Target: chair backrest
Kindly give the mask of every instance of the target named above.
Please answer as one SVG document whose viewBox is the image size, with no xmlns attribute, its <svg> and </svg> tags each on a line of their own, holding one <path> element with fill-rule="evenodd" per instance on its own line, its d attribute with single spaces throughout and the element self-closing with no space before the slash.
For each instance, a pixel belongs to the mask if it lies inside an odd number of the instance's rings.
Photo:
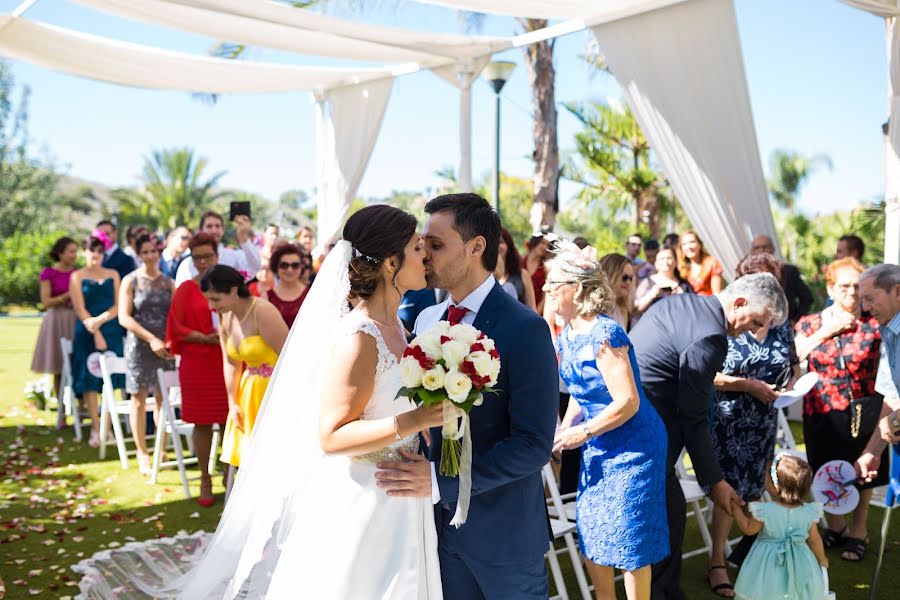
<svg viewBox="0 0 900 600">
<path fill-rule="evenodd" d="M 61 377 L 61 387 L 64 388 L 72 385 L 71 359 L 72 347 L 72 340 L 64 337 L 59 337 L 59 343 L 63 361 Z"/>
<path fill-rule="evenodd" d="M 165 370 L 160 367 L 157 371 L 157 375 L 161 396 L 161 409 L 167 422 L 174 424 L 176 421 L 173 405 L 177 403 L 180 404 L 180 384 L 177 370 Z"/>
<path fill-rule="evenodd" d="M 550 494 L 550 500 L 556 512 L 556 518 L 567 523 L 568 521 L 565 508 L 553 470 L 548 462 L 542 469 L 542 474 L 544 482 Z"/>
<path fill-rule="evenodd" d="M 120 357 L 111 357 L 101 354 L 99 359 L 103 384 L 102 389 L 102 395 L 105 396 L 109 395 L 111 402 L 114 398 L 114 388 L 111 380 L 112 375 L 123 374 L 127 374 L 127 364 L 124 358 Z"/>
</svg>

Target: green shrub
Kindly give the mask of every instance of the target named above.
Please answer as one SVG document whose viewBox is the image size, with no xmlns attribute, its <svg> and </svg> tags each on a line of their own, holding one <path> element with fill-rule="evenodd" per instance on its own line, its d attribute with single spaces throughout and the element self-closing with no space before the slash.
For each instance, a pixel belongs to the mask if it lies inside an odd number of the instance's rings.
<svg viewBox="0 0 900 600">
<path fill-rule="evenodd" d="M 54 242 L 64 234 L 57 232 L 18 232 L 0 241 L 0 307 L 16 304 L 35 306 L 39 303 L 39 280 L 40 272 L 52 263 L 47 255 Z"/>
</svg>

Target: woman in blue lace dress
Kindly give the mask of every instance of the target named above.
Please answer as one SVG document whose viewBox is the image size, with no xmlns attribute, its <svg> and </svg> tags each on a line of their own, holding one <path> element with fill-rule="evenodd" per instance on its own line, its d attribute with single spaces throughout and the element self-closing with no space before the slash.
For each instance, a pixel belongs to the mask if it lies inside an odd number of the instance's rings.
<svg viewBox="0 0 900 600">
<path fill-rule="evenodd" d="M 623 570 L 626 593 L 629 600 L 648 600 L 650 596 L 651 565 L 668 555 L 669 547 L 665 499 L 667 436 L 663 422 L 644 395 L 633 348 L 624 330 L 607 314 L 616 300 L 599 263 L 581 252 L 573 245 L 565 243 L 552 261 L 544 288 L 555 312 L 567 322 L 566 327 L 557 339 L 561 375 L 571 395 L 570 404 L 555 440 L 554 451 L 582 447 L 582 462 L 577 498 L 577 524 L 581 551 L 588 560 L 588 570 L 599 598 L 615 598 L 614 567 Z"/>
</svg>

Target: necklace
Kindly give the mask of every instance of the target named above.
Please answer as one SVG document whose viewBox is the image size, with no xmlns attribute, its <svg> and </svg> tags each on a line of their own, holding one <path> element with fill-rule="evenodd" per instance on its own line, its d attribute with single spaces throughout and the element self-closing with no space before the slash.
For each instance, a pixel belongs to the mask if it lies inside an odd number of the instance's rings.
<svg viewBox="0 0 900 600">
<path fill-rule="evenodd" d="M 250 314 L 255 306 L 256 298 L 254 297 L 251 301 L 249 308 L 248 308 L 243 316 L 239 318 L 239 324 L 242 324 Z"/>
</svg>

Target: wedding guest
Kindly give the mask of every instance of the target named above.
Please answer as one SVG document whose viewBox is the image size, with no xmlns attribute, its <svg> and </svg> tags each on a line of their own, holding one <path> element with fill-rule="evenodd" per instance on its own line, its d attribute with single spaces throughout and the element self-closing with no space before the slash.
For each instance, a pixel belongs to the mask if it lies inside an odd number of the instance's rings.
<svg viewBox="0 0 900 600">
<path fill-rule="evenodd" d="M 83 244 L 85 267 L 74 272 L 71 278 L 70 295 L 74 311 L 79 320 L 75 325 L 72 358 L 73 389 L 76 396 L 82 397 L 87 405 L 91 421 L 91 432 L 88 445 L 97 448 L 100 443 L 98 400 L 97 394 L 102 390 L 102 379 L 88 372 L 87 358 L 94 352 L 110 351 L 123 357 L 123 340 L 124 332 L 117 319 L 117 303 L 120 281 L 117 271 L 102 266 L 105 247 L 103 240 L 91 236 Z M 125 383 L 123 375 L 112 375 L 113 387 L 123 388 Z"/>
<path fill-rule="evenodd" d="M 900 443 L 900 439 L 895 438 L 896 432 L 900 431 L 900 400 L 897 393 L 900 388 L 900 265 L 882 264 L 867 269 L 860 277 L 860 293 L 863 309 L 869 312 L 879 322 L 882 339 L 881 358 L 879 371 L 885 402 L 879 427 L 879 434 L 884 442 Z"/>
<path fill-rule="evenodd" d="M 522 261 L 511 234 L 505 228 L 501 228 L 501 236 L 499 246 L 499 255 L 494 275 L 506 292 L 527 306 L 536 311 L 535 294 L 531 277 L 523 277 Z"/>
<path fill-rule="evenodd" d="M 681 276 L 678 270 L 675 249 L 664 247 L 658 251 L 655 257 L 655 272 L 639 283 L 635 296 L 635 312 L 638 317 L 658 301 L 674 294 L 693 293 L 693 288 Z"/>
<path fill-rule="evenodd" d="M 837 260 L 848 257 L 854 258 L 864 265 L 863 259 L 865 251 L 865 243 L 859 236 L 853 235 L 844 235 L 838 240 L 834 257 Z"/>
<path fill-rule="evenodd" d="M 600 258 L 599 262 L 615 295 L 614 303 L 610 310 L 609 315 L 614 321 L 627 331 L 630 327 L 634 299 L 635 285 L 635 267 L 629 258 L 620 254 L 608 254 Z"/>
<path fill-rule="evenodd" d="M 522 263 L 523 270 L 531 276 L 535 297 L 535 303 L 538 314 L 543 314 L 544 310 L 544 297 L 543 286 L 547 276 L 546 272 L 545 261 L 549 258 L 550 241 L 541 234 L 538 234 L 531 237 L 526 244 L 526 254 L 523 258 Z"/>
<path fill-rule="evenodd" d="M 315 239 L 315 233 L 313 229 L 307 225 L 301 228 L 296 237 L 298 243 L 311 257 L 314 249 Z"/>
<path fill-rule="evenodd" d="M 412 332 L 418 315 L 426 308 L 433 306 L 442 301 L 438 296 L 440 291 L 430 288 L 424 288 L 420 290 L 410 290 L 405 293 L 398 309 L 398 315 L 408 333 Z"/>
<path fill-rule="evenodd" d="M 158 369 L 170 370 L 174 368 L 172 357 L 164 342 L 167 319 L 174 291 L 174 281 L 163 274 L 160 269 L 160 254 L 151 235 L 143 234 L 135 243 L 141 263 L 140 267 L 125 277 L 121 284 L 118 302 L 119 322 L 127 332 L 124 349 L 124 354 L 128 368 L 126 376 L 126 390 L 131 396 L 130 424 L 135 442 L 139 469 L 143 475 L 151 474 L 151 459 L 146 440 L 146 400 L 151 390 L 155 391 L 157 399 L 161 398 L 157 373 Z M 155 417 L 158 423 L 158 404 Z"/>
<path fill-rule="evenodd" d="M 213 237 L 217 245 L 216 251 L 220 264 L 233 267 L 241 273 L 249 281 L 260 268 L 261 264 L 259 249 L 253 241 L 253 234 L 249 217 L 245 215 L 237 215 L 234 221 L 237 227 L 237 238 L 239 249 L 228 248 L 221 243 L 225 232 L 224 221 L 221 215 L 209 209 L 201 217 L 198 232 L 207 234 Z M 191 257 L 187 257 L 178 268 L 176 278 L 176 285 L 180 285 L 186 281 L 197 276 L 199 272 Z"/>
<path fill-rule="evenodd" d="M 878 463 L 888 465 L 887 447 L 878 458 L 867 451 L 867 444 L 878 425 L 882 404 L 881 396 L 875 394 L 874 385 L 879 362 L 881 339 L 878 324 L 873 316 L 861 313 L 860 288 L 860 274 L 866 269 L 857 258 L 847 257 L 832 262 L 826 269 L 827 290 L 833 304 L 819 313 L 802 317 L 796 325 L 796 348 L 800 360 L 808 360 L 808 370 L 819 375 L 818 382 L 805 398 L 803 428 L 809 462 L 814 471 L 830 460 L 845 460 L 858 466 L 868 477 L 869 471 L 878 471 L 877 476 L 857 486 L 860 490 L 860 499 L 849 528 L 843 515 L 826 514 L 827 528 L 823 534 L 825 548 L 843 546 L 842 559 L 859 562 L 864 556 L 868 541 L 867 524 L 868 510 L 873 488 L 888 483 L 888 469 L 877 469 Z"/>
<path fill-rule="evenodd" d="M 685 598 L 681 585 L 681 566 L 686 517 L 686 502 L 675 468 L 683 449 L 687 448 L 699 483 L 709 487 L 713 502 L 730 512 L 732 501 L 743 502 L 725 479 L 714 453 L 709 421 L 711 413 L 714 375 L 721 369 L 727 354 L 727 335 L 734 336 L 784 321 L 787 315 L 786 299 L 778 281 L 769 273 L 757 273 L 740 278 L 717 296 L 690 294 L 675 295 L 650 307 L 630 333 L 640 369 L 639 373 L 644 390 L 665 424 L 668 435 L 666 497 L 670 539 L 670 556 L 653 566 L 652 594 L 654 598 Z"/>
<path fill-rule="evenodd" d="M 666 248 L 670 248 L 677 251 L 679 246 L 679 242 L 680 236 L 676 233 L 669 233 L 664 237 L 662 247 Z"/>
<path fill-rule="evenodd" d="M 572 242 L 575 245 L 580 249 L 584 249 L 586 247 L 590 245 L 590 243 L 585 237 L 578 236 L 573 239 Z"/>
<path fill-rule="evenodd" d="M 76 318 L 70 299 L 70 280 L 75 270 L 78 256 L 78 243 L 70 237 L 61 237 L 55 241 L 49 253 L 49 257 L 53 262 L 52 266 L 45 268 L 40 274 L 40 300 L 45 311 L 42 317 L 40 329 L 32 360 L 31 370 L 37 373 L 53 374 L 54 390 L 59 390 L 63 361 L 59 338 L 73 339 Z"/>
<path fill-rule="evenodd" d="M 634 266 L 640 266 L 644 261 L 640 257 L 643 244 L 643 240 L 640 234 L 634 233 L 627 238 L 625 245 L 625 257 L 629 259 Z"/>
<path fill-rule="evenodd" d="M 180 225 L 172 230 L 167 237 L 166 247 L 162 252 L 160 262 L 160 270 L 168 277 L 174 280 L 177 274 L 177 270 L 181 263 L 189 254 L 188 246 L 191 238 L 190 232 L 188 228 Z"/>
<path fill-rule="evenodd" d="M 689 230 L 680 236 L 677 248 L 678 256 L 678 265 L 681 275 L 690 283 L 696 294 L 707 296 L 720 293 L 723 287 L 722 266 L 716 258 L 708 254 L 696 233 Z"/>
<path fill-rule="evenodd" d="M 782 275 L 785 292 L 789 305 L 789 318 L 792 323 L 796 323 L 799 318 L 808 314 L 813 302 L 813 293 L 805 283 L 799 270 L 796 266 L 788 263 L 782 263 Z M 752 241 L 751 254 L 760 252 L 775 256 L 775 247 L 773 241 L 768 236 L 760 235 Z"/>
<path fill-rule="evenodd" d="M 790 389 L 800 374 L 799 361 L 795 351 L 792 323 L 787 320 L 780 324 L 746 332 L 739 336 L 728 336 L 728 352 L 721 370 L 714 379 L 715 396 L 712 424 L 714 450 L 725 479 L 745 502 L 759 502 L 765 490 L 766 463 L 773 454 L 776 439 L 778 409 L 773 406 L 779 389 Z M 713 510 L 712 531 L 712 551 L 710 555 L 708 574 L 711 590 L 720 597 L 734 598 L 734 589 L 728 580 L 725 549 L 733 518 L 717 505 Z M 754 273 L 770 273 L 782 282 L 782 264 L 769 253 L 751 253 L 739 263 L 735 273 L 735 279 Z"/>
<path fill-rule="evenodd" d="M 228 400 L 223 373 L 223 357 L 214 318 L 219 319 L 211 309 L 199 286 L 199 280 L 208 270 L 217 264 L 219 240 L 212 235 L 199 233 L 192 237 L 189 245 L 193 263 L 199 274 L 176 288 L 167 320 L 166 343 L 172 353 L 180 356 L 178 367 L 182 396 L 182 419 L 194 425 L 192 439 L 201 474 L 199 505 L 210 508 L 214 503 L 211 475 L 208 471 L 214 424 L 224 425 L 228 414 Z"/>
<path fill-rule="evenodd" d="M 119 280 L 136 268 L 135 261 L 120 248 L 117 242 L 117 238 L 118 232 L 116 226 L 110 220 L 103 220 L 98 222 L 92 236 L 102 241 L 104 246 L 104 254 L 102 266 L 108 268 L 115 270 L 119 275 Z"/>
<path fill-rule="evenodd" d="M 572 397 L 554 442 L 554 451 L 582 447 L 582 461 L 577 500 L 577 522 L 581 552 L 588 558 L 588 570 L 599 598 L 615 598 L 614 568 L 623 569 L 626 594 L 629 600 L 650 600 L 651 565 L 669 554 L 668 532 L 665 526 L 665 478 L 666 435 L 662 420 L 644 395 L 633 348 L 625 330 L 608 315 L 615 305 L 617 296 L 611 287 L 600 263 L 587 257 L 573 245 L 563 243 L 561 252 L 548 263 L 549 271 L 545 287 L 549 303 L 567 324 L 556 343 L 560 358 L 560 372 Z"/>
<path fill-rule="evenodd" d="M 656 272 L 655 261 L 661 246 L 658 241 L 654 239 L 648 239 L 644 244 L 644 252 L 646 261 L 641 263 L 637 270 L 636 276 L 638 285 Z"/>
<path fill-rule="evenodd" d="M 221 315 L 219 333 L 221 349 L 224 357 L 223 364 L 224 380 L 228 398 L 229 412 L 222 440 L 221 460 L 235 467 L 239 467 L 269 381 L 288 333 L 288 329 L 278 309 L 267 301 L 251 296 L 241 275 L 231 267 L 220 265 L 210 268 L 201 278 L 200 287 L 211 308 Z"/>
<path fill-rule="evenodd" d="M 136 224 L 132 224 L 126 230 L 126 244 L 122 251 L 134 261 L 136 268 L 141 266 L 140 257 L 135 244 L 138 237 L 149 234 L 150 232 L 149 228 L 144 225 Z"/>
<path fill-rule="evenodd" d="M 269 260 L 269 272 L 278 274 L 274 284 L 267 292 L 265 298 L 278 310 L 287 326 L 290 329 L 310 289 L 307 280 L 312 268 L 310 256 L 300 246 L 290 243 L 284 243 L 275 249 Z"/>
<path fill-rule="evenodd" d="M 265 297 L 268 292 L 276 285 L 276 275 L 270 267 L 269 259 L 266 259 L 257 272 L 253 280 L 248 283 L 248 288 L 253 296 L 260 297 Z"/>
</svg>

